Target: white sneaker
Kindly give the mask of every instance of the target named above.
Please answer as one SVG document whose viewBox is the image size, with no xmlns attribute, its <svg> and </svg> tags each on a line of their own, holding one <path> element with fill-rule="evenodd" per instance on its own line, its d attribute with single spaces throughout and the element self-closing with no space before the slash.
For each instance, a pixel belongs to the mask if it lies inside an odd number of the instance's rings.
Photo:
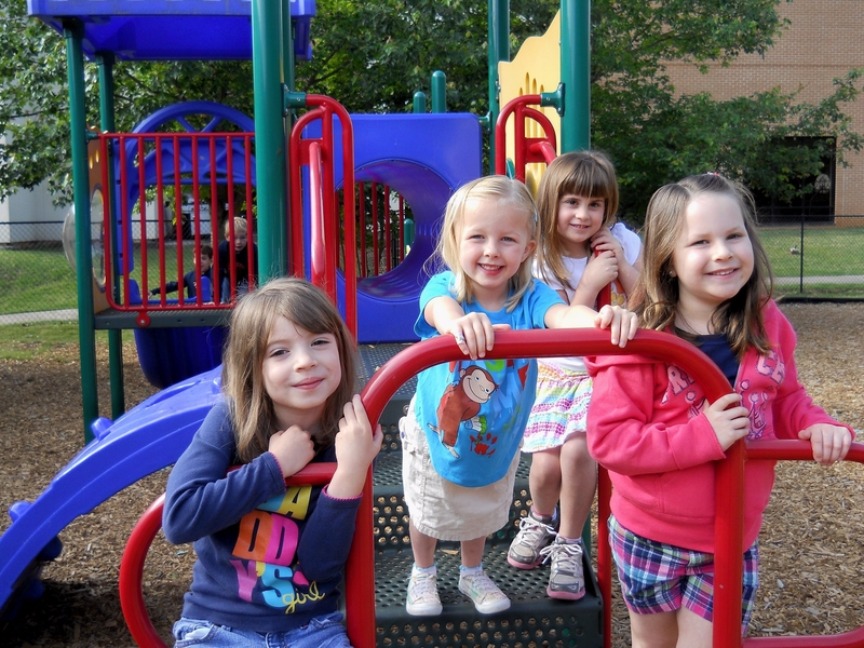
<svg viewBox="0 0 864 648">
<path fill-rule="evenodd" d="M 459 591 L 469 597 L 474 604 L 477 611 L 482 614 L 491 614 L 503 611 L 510 607 L 510 600 L 490 578 L 482 570 L 472 574 L 461 573 L 458 585 Z"/>
<path fill-rule="evenodd" d="M 416 616 L 439 616 L 443 610 L 437 588 L 437 576 L 435 571 L 425 573 L 412 568 L 408 586 L 406 602 L 406 610 L 409 615 Z"/>
<path fill-rule="evenodd" d="M 553 543 L 541 550 L 543 556 L 551 559 L 550 577 L 547 589 L 547 594 L 551 599 L 578 600 L 585 596 L 585 581 L 582 561 L 583 557 L 583 550 L 581 540 L 574 542 L 565 542 L 559 535 Z"/>
</svg>

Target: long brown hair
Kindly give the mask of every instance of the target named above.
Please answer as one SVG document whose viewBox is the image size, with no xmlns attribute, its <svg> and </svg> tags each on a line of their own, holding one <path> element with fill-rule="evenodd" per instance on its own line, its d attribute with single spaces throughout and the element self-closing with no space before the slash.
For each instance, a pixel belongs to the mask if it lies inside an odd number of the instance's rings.
<svg viewBox="0 0 864 648">
<path fill-rule="evenodd" d="M 563 258 L 565 254 L 561 237 L 558 233 L 558 209 L 562 197 L 569 194 L 605 200 L 603 227 L 615 225 L 619 202 L 619 190 L 615 169 L 610 159 L 600 151 L 583 150 L 563 154 L 555 159 L 543 174 L 538 189 L 537 199 L 540 233 L 540 242 L 537 253 L 537 264 L 543 279 L 574 290 L 572 279 L 564 264 Z M 545 273 L 553 275 L 547 277 Z"/>
<path fill-rule="evenodd" d="M 354 340 L 333 304 L 321 290 L 303 279 L 285 277 L 273 280 L 240 298 L 232 314 L 227 344 L 223 356 L 222 385 L 229 404 L 239 460 L 245 464 L 266 451 L 275 428 L 273 404 L 264 387 L 262 368 L 269 336 L 278 318 L 283 317 L 313 334 L 328 333 L 335 335 L 342 371 L 342 380 L 338 388 L 326 401 L 320 427 L 320 438 L 314 438 L 318 445 L 329 445 L 335 436 L 344 406 L 354 395 L 356 375 L 356 348 Z"/>
<path fill-rule="evenodd" d="M 640 315 L 644 327 L 656 330 L 664 330 L 674 325 L 679 297 L 678 279 L 674 275 L 672 257 L 685 220 L 687 207 L 696 195 L 709 192 L 724 194 L 732 197 L 740 207 L 746 231 L 752 245 L 754 256 L 754 267 L 751 277 L 737 295 L 723 303 L 715 311 L 711 319 L 714 330 L 727 336 L 733 349 L 740 358 L 748 347 L 753 346 L 763 353 L 770 349 L 763 322 L 762 310 L 773 291 L 773 280 L 767 255 L 757 236 L 754 201 L 749 191 L 740 184 L 714 173 L 686 177 L 678 182 L 663 186 L 654 193 L 648 205 L 643 232 L 644 267 L 629 303 L 630 308 Z"/>
</svg>

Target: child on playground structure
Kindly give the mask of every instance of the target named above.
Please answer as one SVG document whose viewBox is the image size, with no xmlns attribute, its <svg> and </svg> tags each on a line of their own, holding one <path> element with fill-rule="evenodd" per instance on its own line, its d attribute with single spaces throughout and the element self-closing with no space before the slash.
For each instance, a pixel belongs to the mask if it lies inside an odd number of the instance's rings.
<svg viewBox="0 0 864 648">
<path fill-rule="evenodd" d="M 188 299 L 196 299 L 198 293 L 199 277 L 209 283 L 209 289 L 202 291 L 202 298 L 206 301 L 212 301 L 212 265 L 213 251 L 211 246 L 207 245 L 202 245 L 196 261 L 197 268 L 187 273 L 183 277 L 183 281 Z M 165 283 L 164 290 L 166 294 L 178 291 L 180 286 L 179 282 L 174 281 Z M 157 286 L 150 291 L 150 295 L 158 295 L 162 292 L 162 288 Z"/>
<path fill-rule="evenodd" d="M 613 484 L 609 524 L 610 542 L 631 624 L 632 645 L 636 648 L 686 646 L 696 648 L 712 646 L 714 569 L 715 465 L 738 439 L 809 439 L 815 461 L 827 466 L 846 457 L 854 433 L 814 404 L 798 380 L 794 356 L 797 335 L 772 298 L 772 281 L 767 256 L 756 235 L 753 200 L 745 188 L 715 173 L 689 177 L 658 189 L 649 202 L 644 228 L 644 268 L 630 302 L 646 328 L 672 333 L 693 343 L 713 360 L 735 388 L 709 404 L 697 380 L 673 365 L 639 356 L 598 357 L 587 364 L 594 381 L 589 410 L 589 449 L 596 460 L 608 470 Z M 775 460 L 749 460 L 745 464 L 742 635 L 746 633 L 758 582 L 758 535 L 773 484 Z"/>
<path fill-rule="evenodd" d="M 257 244 L 248 240 L 248 225 L 245 218 L 234 217 L 232 221 L 225 223 L 224 232 L 224 238 L 217 246 L 217 258 L 220 281 L 220 293 L 222 302 L 230 302 L 232 298 L 232 271 L 238 297 L 244 294 L 257 284 Z M 231 234 L 233 224 L 233 240 Z"/>
<path fill-rule="evenodd" d="M 623 308 L 608 306 L 598 313 L 583 305 L 566 306 L 554 290 L 531 277 L 531 262 L 537 243 L 538 225 L 533 197 L 522 183 L 503 176 L 490 176 L 471 181 L 457 190 L 447 203 L 437 254 L 447 269 L 433 276 L 422 292 L 415 331 L 422 339 L 451 334 L 466 358 L 426 369 L 418 375 L 417 390 L 400 425 L 403 448 L 403 480 L 410 517 L 409 530 L 414 560 L 408 586 L 406 608 L 410 615 L 437 615 L 443 611 L 437 586 L 435 551 L 438 540 L 460 541 L 461 558 L 458 590 L 470 598 L 481 615 L 507 610 L 511 601 L 483 571 L 485 537 L 507 524 L 524 425 L 534 399 L 536 360 L 483 360 L 493 345 L 496 330 L 596 326 L 610 329 L 612 342 L 624 346 L 636 331 L 636 318 Z"/>
<path fill-rule="evenodd" d="M 586 436 L 587 407 L 591 394 L 591 381 L 581 357 L 542 358 L 538 361 L 537 396 L 527 422 L 522 450 L 532 456 L 528 483 L 532 502 L 529 514 L 520 521 L 520 529 L 508 552 L 508 564 L 529 570 L 548 560 L 551 564 L 547 593 L 551 598 L 577 600 L 585 595 L 581 534 L 588 519 L 596 488 L 596 466 L 588 451 Z M 615 219 L 618 207 L 618 185 L 614 166 L 606 155 L 595 150 L 565 153 L 551 163 L 539 182 L 537 201 L 541 235 L 533 274 L 558 292 L 566 303 L 596 307 L 602 290 L 614 286 L 615 303 L 623 303 L 635 285 L 641 266 L 641 241 L 637 235 Z"/>
<path fill-rule="evenodd" d="M 163 519 L 164 534 L 173 543 L 193 542 L 197 556 L 190 590 L 185 594 L 182 618 L 173 625 L 177 646 L 350 646 L 339 610 L 339 588 L 355 528 L 355 518 L 368 469 L 383 442 L 380 426 L 373 431 L 359 396 L 354 394 L 355 364 L 353 339 L 335 308 L 320 290 L 300 278 L 279 278 L 240 298 L 232 314 L 222 376 L 224 399 L 214 406 L 169 475 Z M 338 461 L 332 480 L 326 487 L 285 485 L 285 480 L 311 462 Z"/>
</svg>

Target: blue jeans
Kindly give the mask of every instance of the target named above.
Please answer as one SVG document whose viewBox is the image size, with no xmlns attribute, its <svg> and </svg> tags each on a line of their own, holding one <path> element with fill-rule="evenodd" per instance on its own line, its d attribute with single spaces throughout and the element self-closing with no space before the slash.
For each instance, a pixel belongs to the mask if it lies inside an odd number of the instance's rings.
<svg viewBox="0 0 864 648">
<path fill-rule="evenodd" d="M 346 633 L 342 613 L 336 612 L 315 618 L 306 626 L 285 632 L 262 633 L 217 625 L 207 621 L 182 618 L 173 625 L 173 634 L 176 640 L 175 648 L 184 648 L 202 646 L 218 648 L 352 648 Z"/>
</svg>

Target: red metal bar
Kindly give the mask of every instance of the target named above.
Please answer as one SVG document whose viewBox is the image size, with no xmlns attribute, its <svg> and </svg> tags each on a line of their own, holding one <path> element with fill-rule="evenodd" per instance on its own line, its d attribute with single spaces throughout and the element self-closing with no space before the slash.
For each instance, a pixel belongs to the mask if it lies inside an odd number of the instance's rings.
<svg viewBox="0 0 864 648">
<path fill-rule="evenodd" d="M 309 163 L 308 156 L 308 148 L 302 139 L 303 130 L 313 121 L 319 117 L 319 113 L 315 111 L 309 111 L 298 118 L 293 127 L 289 139 L 290 158 L 294 167 L 290 172 L 291 216 L 289 226 L 291 233 L 291 258 L 292 274 L 296 276 L 305 276 L 304 233 L 303 194 L 301 168 Z"/>
<path fill-rule="evenodd" d="M 127 226 L 129 219 L 129 206 L 125 192 L 120 195 L 119 242 L 119 248 L 116 252 L 121 260 L 120 267 L 123 283 L 122 302 L 125 307 L 130 307 L 130 278 L 129 274 L 131 266 L 131 247 L 129 239 L 129 230 Z M 122 159 L 120 167 L 121 187 L 128 187 L 129 181 L 129 167 L 124 163 L 126 159 L 127 138 L 120 137 L 120 150 L 122 154 Z M 112 221 L 111 227 L 119 226 Z"/>
<path fill-rule="evenodd" d="M 341 128 L 343 161 L 343 187 L 353 188 L 355 183 L 353 149 L 353 127 L 349 115 L 343 106 L 328 96 L 309 94 L 305 96 L 307 106 L 316 107 L 299 118 L 292 129 L 290 147 L 293 160 L 297 161 L 297 171 L 291 173 L 292 183 L 292 230 L 295 253 L 303 253 L 301 184 L 299 174 L 300 166 L 309 162 L 304 152 L 311 138 L 301 141 L 302 131 L 312 121 L 320 118 L 322 123 L 320 141 L 324 172 L 322 180 L 324 191 L 325 211 L 325 234 L 329 240 L 339 241 L 336 219 L 335 194 L 335 180 L 332 172 L 335 147 L 333 140 L 333 118 L 339 119 Z M 357 267 L 355 191 L 343 191 L 343 222 L 345 298 L 345 321 L 350 331 L 356 335 L 357 327 Z M 333 268 L 338 267 L 338 245 L 332 250 Z M 300 276 L 304 275 L 304 267 L 299 264 Z"/>
<path fill-rule="evenodd" d="M 382 222 L 383 218 L 380 214 L 380 207 L 378 197 L 379 184 L 373 182 L 371 186 L 371 209 L 373 233 L 372 243 L 373 251 L 373 270 L 374 276 L 381 274 L 380 261 L 380 245 Z"/>
<path fill-rule="evenodd" d="M 105 293 L 109 304 L 115 303 L 114 276 L 114 265 L 112 261 L 115 257 L 115 242 L 112 238 L 112 226 L 114 222 L 113 215 L 116 209 L 116 203 L 112 187 L 110 169 L 109 142 L 108 138 L 100 137 L 99 141 L 100 153 L 102 162 L 100 179 L 103 193 L 103 221 L 101 227 L 104 255 L 102 269 L 105 276 Z"/>
<path fill-rule="evenodd" d="M 225 181 L 232 198 L 234 190 L 234 145 L 243 141 L 246 178 L 247 216 L 250 240 L 254 240 L 255 230 L 252 214 L 251 149 L 253 135 L 249 133 L 194 133 L 106 133 L 99 135 L 104 151 L 115 141 L 122 156 L 118 155 L 119 207 L 113 199 L 106 203 L 104 228 L 106 251 L 105 267 L 107 278 L 115 282 L 117 271 L 121 273 L 118 294 L 108 293 L 109 306 L 117 310 L 138 313 L 138 324 L 145 327 L 149 322 L 148 311 L 185 311 L 216 308 L 231 309 L 231 303 L 220 304 L 220 282 L 213 281 L 214 303 L 205 303 L 202 295 L 194 300 L 186 299 L 185 260 L 184 252 L 190 245 L 197 258 L 205 241 L 202 229 L 200 203 L 202 182 L 209 188 L 211 208 L 211 237 L 214 250 L 218 250 L 220 231 L 214 218 L 218 210 L 218 185 Z M 165 233 L 167 222 L 164 205 L 167 182 L 173 182 L 177 237 L 174 245 L 167 245 Z M 155 240 L 148 232 L 146 196 L 152 185 L 157 201 L 155 215 L 158 264 L 149 260 L 148 245 Z M 131 281 L 133 274 L 131 253 L 135 246 L 133 229 L 139 234 L 141 254 L 140 276 L 142 303 L 132 303 Z M 189 185 L 193 198 L 192 241 L 187 243 L 182 235 L 183 188 Z M 167 301 L 164 291 L 159 291 L 159 298 L 152 303 L 146 298 L 157 273 L 152 270 L 158 267 L 159 287 L 172 280 L 178 282 L 178 300 Z M 226 178 L 222 181 L 216 170 L 218 147 L 224 144 L 230 150 Z M 195 153 L 191 160 L 192 170 L 185 174 L 181 171 L 182 149 L 188 142 Z M 141 164 L 142 158 L 155 167 L 156 179 L 151 186 L 145 186 L 146 170 Z M 200 155 L 206 155 L 211 167 L 206 177 L 200 178 Z M 139 202 L 141 220 L 136 225 L 133 221 L 129 201 Z M 129 196 L 129 186 L 137 167 L 138 196 Z M 176 253 L 177 276 L 167 277 L 167 270 Z M 217 254 L 213 262 L 213 274 L 218 278 L 220 269 Z M 174 164 L 169 168 L 163 156 L 171 154 Z M 112 186 L 103 170 L 104 186 Z M 229 212 L 234 213 L 233 200 L 229 200 Z M 112 231 L 119 232 L 113 240 L 108 236 Z M 200 270 L 196 264 L 196 279 L 200 279 Z M 255 271 L 250 264 L 250 280 Z M 253 254 L 251 246 L 246 254 Z"/>
<path fill-rule="evenodd" d="M 367 216 L 365 196 L 365 186 L 363 182 L 356 183 L 358 196 L 357 199 L 359 228 L 358 226 L 359 246 L 361 253 L 359 263 L 359 274 L 364 277 L 369 276 L 367 255 L 365 253 L 367 245 L 366 238 L 366 224 Z"/>
<path fill-rule="evenodd" d="M 525 181 L 527 164 L 541 162 L 550 163 L 556 156 L 557 139 L 551 121 L 540 111 L 530 105 L 540 105 L 540 94 L 532 94 L 514 98 L 504 106 L 499 114 L 495 128 L 495 141 L 497 142 L 495 154 L 495 173 L 506 174 L 506 124 L 513 115 L 514 141 L 514 164 L 515 178 Z M 527 119 L 531 119 L 539 125 L 544 134 L 543 138 L 527 138 L 525 124 Z"/>
<path fill-rule="evenodd" d="M 345 320 L 350 331 L 356 335 L 357 329 L 357 284 L 356 211 L 353 191 L 343 191 L 344 200 L 343 211 L 345 262 L 344 267 L 345 291 Z M 353 187 L 355 183 L 354 162 L 353 126 L 348 112 L 341 104 L 329 97 L 322 95 L 308 94 L 306 98 L 307 105 L 326 106 L 332 115 L 339 119 L 341 128 L 342 142 L 342 166 L 343 172 L 342 187 Z M 326 132 L 328 125 L 332 128 L 332 119 L 327 119 L 322 131 Z M 324 147 L 331 153 L 336 149 L 332 144 L 332 129 L 330 147 Z"/>
<path fill-rule="evenodd" d="M 609 343 L 608 332 L 591 329 L 559 329 L 555 330 L 501 331 L 496 334 L 494 349 L 487 354 L 487 358 L 503 359 L 521 357 L 552 357 L 564 355 L 616 355 L 638 353 L 676 364 L 693 376 L 698 376 L 708 398 L 714 400 L 729 391 L 728 381 L 710 359 L 692 345 L 672 335 L 650 331 L 640 331 L 624 350 Z M 370 420 L 375 420 L 394 393 L 417 372 L 434 365 L 463 357 L 455 343 L 449 336 L 441 336 L 412 345 L 399 353 L 373 374 L 362 395 Z M 604 595 L 608 597 L 611 591 L 611 559 L 604 558 L 604 571 L 599 574 Z M 599 550 L 608 536 L 604 519 L 598 520 L 598 568 L 601 564 Z M 360 517 L 371 517 L 371 510 L 361 510 Z M 374 578 L 374 574 L 361 572 L 359 578 Z M 359 593 L 352 594 L 352 600 L 363 600 Z M 605 607 L 606 615 L 610 614 L 610 597 Z M 717 647 L 726 645 L 714 643 Z M 373 568 L 370 560 L 369 571 Z M 601 479 L 600 485 L 605 488 Z"/>
<path fill-rule="evenodd" d="M 337 302 L 335 282 L 330 283 L 327 271 L 327 261 L 325 253 L 328 243 L 326 235 L 323 197 L 321 148 L 320 143 L 316 141 L 309 146 L 309 191 L 311 238 L 314 243 L 311 247 L 311 282 L 320 287 L 330 296 L 331 301 Z"/>
<path fill-rule="evenodd" d="M 148 508 L 141 516 L 132 530 L 121 558 L 118 586 L 122 613 L 132 637 L 140 648 L 165 648 L 166 644 L 156 630 L 149 615 L 144 598 L 142 582 L 147 553 L 162 525 L 162 518 L 165 496 L 163 492 Z M 335 470 L 336 463 L 318 463 L 309 465 L 299 472 L 285 480 L 287 486 L 304 485 L 320 485 L 329 483 Z M 371 483 L 368 479 L 364 490 L 371 490 Z"/>
<path fill-rule="evenodd" d="M 612 485 L 607 471 L 602 466 L 598 466 L 598 474 L 597 497 L 598 502 L 597 557 L 597 571 L 598 583 L 603 604 L 603 626 L 604 648 L 611 648 L 612 642 L 612 584 L 611 580 L 613 559 L 608 539 L 608 529 L 606 522 L 611 514 L 610 503 Z"/>
<path fill-rule="evenodd" d="M 557 157 L 557 152 L 555 147 L 546 140 L 533 141 L 529 144 L 528 149 L 531 158 L 535 157 L 539 158 L 548 165 Z"/>
</svg>

